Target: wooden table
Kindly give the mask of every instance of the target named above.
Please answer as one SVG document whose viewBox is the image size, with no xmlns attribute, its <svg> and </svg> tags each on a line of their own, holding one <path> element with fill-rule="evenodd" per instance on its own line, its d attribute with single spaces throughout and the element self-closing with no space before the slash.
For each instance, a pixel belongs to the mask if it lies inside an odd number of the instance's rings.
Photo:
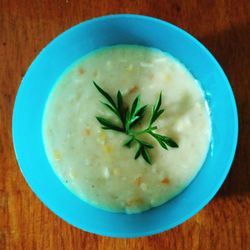
<svg viewBox="0 0 250 250">
<path fill-rule="evenodd" d="M 0 171 L 0 249 L 20 249 L 24 250 L 37 249 L 53 249 L 57 250 L 66 249 L 101 249 L 105 250 L 120 249 L 138 250 L 143 249 L 204 249 L 243 250 L 250 249 L 250 145 L 250 44 L 250 5 L 248 0 L 231 1 L 227 0 L 176 1 L 152 0 L 102 1 L 94 0 L 90 1 L 56 0 L 0 0 L 0 133 L 0 154 L 1 160 Z M 11 120 L 13 105 L 16 93 L 22 78 L 31 62 L 42 48 L 56 36 L 69 27 L 90 18 L 111 13 L 134 13 L 154 16 L 168 21 L 179 26 L 194 35 L 212 52 L 222 65 L 230 80 L 236 97 L 239 112 L 240 130 L 238 149 L 231 171 L 226 181 L 214 199 L 198 214 L 183 224 L 167 232 L 153 236 L 135 239 L 115 239 L 99 236 L 81 231 L 69 225 L 60 219 L 44 206 L 32 192 L 23 178 L 16 161 L 13 149 L 11 131 Z"/>
</svg>

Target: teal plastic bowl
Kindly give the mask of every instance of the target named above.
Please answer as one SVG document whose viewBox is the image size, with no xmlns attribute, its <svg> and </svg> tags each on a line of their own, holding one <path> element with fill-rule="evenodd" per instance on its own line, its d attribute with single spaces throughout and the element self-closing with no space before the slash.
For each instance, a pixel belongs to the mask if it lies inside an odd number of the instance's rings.
<svg viewBox="0 0 250 250">
<path fill-rule="evenodd" d="M 19 88 L 14 107 L 12 128 L 14 147 L 20 168 L 26 180 L 31 188 L 44 204 L 62 219 L 80 229 L 97 234 L 115 237 L 135 237 L 151 235 L 170 229 L 182 223 L 203 208 L 214 196 L 224 181 L 229 170 L 235 153 L 238 133 L 238 121 L 236 105 L 231 87 L 223 71 L 218 63 L 208 50 L 196 39 L 176 26 L 154 18 L 136 15 L 112 15 L 93 19 L 75 26 L 60 35 L 45 47 L 30 66 Z M 64 186 L 54 172 L 47 159 L 42 139 L 42 118 L 46 102 L 52 88 L 58 78 L 71 64 L 91 51 L 103 47 L 118 44 L 135 44 L 158 48 L 171 54 L 185 65 L 199 82 L 206 96 L 211 113 L 212 127 L 212 141 L 206 160 L 198 174 L 187 188 L 177 196 L 163 205 L 140 214 L 130 215 L 107 212 L 89 205 L 76 196 Z"/>
</svg>

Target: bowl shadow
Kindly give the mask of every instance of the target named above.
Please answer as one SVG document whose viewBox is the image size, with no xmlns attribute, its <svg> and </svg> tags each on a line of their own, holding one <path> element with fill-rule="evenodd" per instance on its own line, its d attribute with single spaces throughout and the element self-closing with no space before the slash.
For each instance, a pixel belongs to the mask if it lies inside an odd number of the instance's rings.
<svg viewBox="0 0 250 250">
<path fill-rule="evenodd" d="M 250 154 L 248 153 L 250 146 L 250 139 L 249 135 L 250 131 L 250 90 L 249 85 L 250 73 L 249 69 L 250 63 L 250 35 L 250 23 L 247 23 L 240 26 L 234 26 L 220 33 L 198 38 L 211 52 L 219 62 L 223 68 L 231 84 L 236 100 L 238 109 L 239 121 L 239 134 L 237 150 L 233 164 L 227 179 L 218 193 L 219 196 L 243 195 L 250 192 Z"/>
</svg>

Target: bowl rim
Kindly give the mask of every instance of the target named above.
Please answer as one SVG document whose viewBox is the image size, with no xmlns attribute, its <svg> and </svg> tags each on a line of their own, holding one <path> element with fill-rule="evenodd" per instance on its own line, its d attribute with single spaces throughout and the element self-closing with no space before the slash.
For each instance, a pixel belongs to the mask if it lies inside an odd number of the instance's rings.
<svg viewBox="0 0 250 250">
<path fill-rule="evenodd" d="M 12 138 L 14 149 L 18 164 L 23 176 L 31 190 L 32 190 L 42 203 L 52 211 L 59 217 L 71 225 L 81 230 L 95 234 L 117 238 L 132 238 L 148 236 L 160 233 L 167 230 L 171 229 L 181 224 L 199 212 L 202 208 L 206 206 L 210 200 L 214 197 L 222 185 L 226 178 L 231 167 L 234 157 L 236 150 L 238 138 L 238 115 L 237 106 L 231 85 L 226 76 L 222 68 L 218 62 L 208 49 L 199 41 L 189 33 L 175 25 L 163 20 L 153 17 L 144 15 L 132 14 L 113 14 L 111 15 L 106 15 L 93 18 L 79 23 L 67 29 L 58 35 L 43 48 L 33 60 L 27 70 L 25 75 L 22 80 L 17 92 L 15 100 L 14 105 L 12 116 Z M 224 171 L 220 179 L 213 188 L 207 196 L 207 198 L 201 201 L 199 205 L 194 209 L 178 220 L 173 223 L 170 223 L 156 229 L 127 234 L 112 232 L 112 233 L 101 230 L 92 231 L 74 224 L 63 216 L 58 214 L 52 206 L 47 205 L 47 201 L 40 196 L 32 187 L 30 179 L 30 176 L 26 175 L 23 167 L 20 163 L 18 150 L 16 144 L 16 139 L 15 134 L 17 129 L 17 125 L 15 125 L 16 107 L 16 102 L 18 98 L 22 84 L 26 80 L 25 76 L 32 66 L 36 60 L 38 56 L 42 53 L 50 46 L 55 43 L 68 32 L 72 32 L 73 30 L 85 25 L 88 24 L 108 19 L 115 19 L 117 18 L 123 18 L 128 19 L 132 18 L 151 21 L 159 24 L 167 26 L 174 30 L 179 32 L 190 39 L 192 43 L 193 43 L 205 52 L 207 57 L 215 64 L 217 69 L 221 76 L 227 84 L 227 86 L 234 117 L 234 136 L 232 140 L 232 144 L 230 153 L 228 153 L 228 161 L 226 165 L 225 163 Z"/>
</svg>

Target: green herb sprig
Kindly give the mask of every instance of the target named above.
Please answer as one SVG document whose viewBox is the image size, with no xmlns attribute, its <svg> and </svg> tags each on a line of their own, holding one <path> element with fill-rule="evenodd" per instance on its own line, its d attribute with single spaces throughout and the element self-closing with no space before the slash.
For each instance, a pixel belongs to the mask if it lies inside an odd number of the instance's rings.
<svg viewBox="0 0 250 250">
<path fill-rule="evenodd" d="M 147 105 L 141 106 L 140 103 L 140 95 L 137 96 L 133 102 L 131 108 L 127 107 L 124 102 L 122 94 L 119 89 L 116 96 L 116 103 L 113 99 L 109 94 L 93 81 L 94 84 L 97 89 L 105 98 L 107 102 L 101 102 L 104 106 L 110 110 L 120 121 L 118 125 L 113 122 L 102 117 L 97 116 L 96 118 L 101 125 L 102 125 L 102 129 L 109 130 L 113 130 L 118 132 L 125 133 L 128 137 L 128 138 L 123 145 L 129 148 L 134 144 L 137 144 L 137 149 L 136 153 L 134 157 L 136 160 L 140 155 L 147 163 L 152 164 L 152 160 L 148 150 L 154 148 L 153 144 L 147 142 L 141 139 L 140 140 L 140 135 L 147 134 L 153 137 L 164 149 L 168 150 L 168 147 L 176 148 L 178 145 L 174 140 L 166 136 L 158 134 L 154 131 L 158 128 L 153 125 L 160 116 L 164 111 L 164 109 L 160 109 L 162 101 L 162 95 L 161 92 L 156 102 L 152 108 L 150 120 L 148 125 L 146 129 L 140 130 L 135 130 L 134 128 L 143 119 L 147 109 Z"/>
</svg>

